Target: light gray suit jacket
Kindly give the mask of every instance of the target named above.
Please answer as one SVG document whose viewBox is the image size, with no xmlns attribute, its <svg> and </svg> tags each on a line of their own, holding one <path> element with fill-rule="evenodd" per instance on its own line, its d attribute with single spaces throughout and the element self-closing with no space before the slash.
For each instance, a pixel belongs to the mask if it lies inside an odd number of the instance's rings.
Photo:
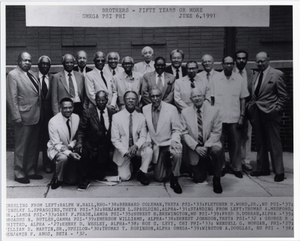
<svg viewBox="0 0 300 241">
<path fill-rule="evenodd" d="M 156 131 L 155 131 L 152 120 L 152 104 L 147 105 L 143 107 L 143 113 L 145 117 L 148 129 L 153 145 L 153 160 L 152 158 L 153 163 L 157 163 L 158 158 L 159 154 L 159 146 L 169 146 L 173 140 L 180 144 L 181 133 L 182 127 L 176 107 L 170 104 L 166 103 L 162 101 L 161 104 L 161 108 L 159 117 Z"/>
<path fill-rule="evenodd" d="M 33 125 L 38 123 L 40 119 L 41 94 L 41 87 L 39 83 L 39 92 L 35 87 L 27 76 L 25 72 L 18 67 L 8 73 L 7 78 L 7 104 L 9 112 L 9 116 L 10 120 L 14 122 L 17 120 L 22 120 L 22 124 L 27 125 Z M 29 71 L 33 77 L 34 76 L 33 72 Z"/>
<path fill-rule="evenodd" d="M 115 147 L 113 157 L 113 161 L 119 166 L 121 166 L 125 158 L 123 157 L 128 150 L 129 146 L 129 113 L 125 108 L 123 110 L 113 115 L 112 125 L 111 130 L 111 139 L 112 143 Z M 140 149 L 145 142 L 147 138 L 147 130 L 146 126 L 145 117 L 140 113 L 134 111 L 132 118 L 133 123 L 132 127 L 133 141 L 136 146 Z"/>
<path fill-rule="evenodd" d="M 51 100 L 52 105 L 52 109 L 55 116 L 59 111 L 59 103 L 61 99 L 67 97 L 71 98 L 66 78 L 65 77 L 64 71 L 62 71 L 52 76 L 51 81 L 51 91 L 52 97 L 51 95 L 52 101 Z M 85 110 L 87 107 L 87 102 L 85 90 L 85 86 L 84 81 L 85 83 L 84 77 L 82 74 L 76 71 L 73 71 L 74 76 L 76 80 L 78 90 L 78 94 Z"/>
<path fill-rule="evenodd" d="M 47 154 L 50 160 L 53 160 L 56 154 L 60 152 L 62 152 L 68 156 L 71 152 L 70 150 L 63 150 L 63 146 L 67 147 L 68 146 L 74 148 L 75 144 L 76 144 L 76 140 L 73 140 L 74 138 L 79 125 L 79 117 L 78 115 L 73 113 L 70 118 L 71 122 L 71 138 L 69 138 L 69 131 L 65 121 L 61 113 L 58 113 L 58 114 L 51 118 L 48 125 L 49 135 L 50 139 L 47 144 L 48 149 L 47 150 Z"/>
</svg>

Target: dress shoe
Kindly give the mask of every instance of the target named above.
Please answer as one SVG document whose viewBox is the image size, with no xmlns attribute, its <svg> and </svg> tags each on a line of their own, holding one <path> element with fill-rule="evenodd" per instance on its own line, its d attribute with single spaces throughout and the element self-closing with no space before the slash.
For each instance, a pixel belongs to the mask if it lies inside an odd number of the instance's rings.
<svg viewBox="0 0 300 241">
<path fill-rule="evenodd" d="M 251 165 L 249 163 L 243 162 L 242 164 L 242 168 L 247 171 L 252 171 L 253 169 Z"/>
<path fill-rule="evenodd" d="M 88 189 L 88 188 L 91 184 L 89 179 L 85 179 L 79 183 L 77 190 L 80 191 L 84 191 Z"/>
<path fill-rule="evenodd" d="M 281 182 L 285 179 L 284 174 L 284 173 L 280 174 L 276 174 L 274 178 L 274 181 L 277 182 Z"/>
<path fill-rule="evenodd" d="M 174 190 L 175 193 L 180 194 L 182 193 L 182 191 L 181 187 L 178 182 L 178 178 L 173 176 L 171 179 L 170 183 L 170 187 Z"/>
<path fill-rule="evenodd" d="M 30 180 L 26 177 L 22 177 L 24 178 L 14 178 L 15 181 L 20 182 L 18 183 L 26 184 L 30 183 Z"/>
<path fill-rule="evenodd" d="M 253 177 L 262 176 L 266 176 L 270 175 L 270 172 L 268 171 L 263 171 L 265 172 L 259 171 L 254 171 L 250 173 L 250 176 L 255 176 Z"/>
<path fill-rule="evenodd" d="M 243 174 L 242 171 L 233 171 L 232 173 L 238 178 L 243 178 Z"/>
<path fill-rule="evenodd" d="M 140 169 L 140 171 L 138 171 L 137 175 L 137 179 L 141 184 L 145 185 L 149 185 L 149 181 L 147 177 L 144 172 L 143 173 Z"/>
<path fill-rule="evenodd" d="M 43 179 L 43 176 L 36 174 L 31 174 L 33 175 L 28 175 L 28 178 L 31 179 L 35 180 L 39 180 Z"/>
<path fill-rule="evenodd" d="M 213 191 L 218 194 L 222 193 L 223 190 L 221 185 L 220 178 L 221 177 L 215 177 L 214 175 L 213 180 Z"/>
<path fill-rule="evenodd" d="M 59 181 L 57 178 L 57 176 L 52 183 L 51 185 L 51 189 L 56 189 L 61 186 L 62 182 L 63 181 Z"/>
</svg>

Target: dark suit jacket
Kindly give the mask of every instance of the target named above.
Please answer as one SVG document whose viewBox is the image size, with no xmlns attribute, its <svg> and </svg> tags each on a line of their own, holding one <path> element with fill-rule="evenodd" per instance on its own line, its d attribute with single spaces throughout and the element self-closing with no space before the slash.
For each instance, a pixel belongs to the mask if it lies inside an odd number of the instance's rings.
<svg viewBox="0 0 300 241">
<path fill-rule="evenodd" d="M 93 69 L 88 67 L 87 65 L 86 68 L 86 73 L 87 73 L 93 70 Z M 73 70 L 79 72 L 80 72 L 79 69 L 78 65 L 77 67 L 76 65 Z"/>
<path fill-rule="evenodd" d="M 112 148 L 111 139 L 111 128 L 112 116 L 115 112 L 108 108 L 107 107 L 108 112 L 109 122 L 109 129 L 107 130 L 101 127 L 100 120 L 99 115 L 98 117 L 97 107 L 93 106 L 93 107 L 87 109 L 83 111 L 83 115 L 81 118 L 78 130 L 76 134 L 76 136 L 77 144 L 81 144 L 85 146 L 89 149 L 90 152 L 94 152 L 100 145 L 104 145 L 108 148 L 107 152 L 111 146 Z"/>
<path fill-rule="evenodd" d="M 254 108 L 255 104 L 261 111 L 265 113 L 274 115 L 275 118 L 278 114 L 278 112 L 282 111 L 284 106 L 289 98 L 286 89 L 285 81 L 285 77 L 284 73 L 279 70 L 270 67 L 270 68 L 261 86 L 259 91 L 258 96 L 255 96 L 255 84 L 258 79 L 258 72 L 255 73 L 253 77 L 252 90 L 252 98 L 248 106 L 248 112 L 250 119 L 253 115 Z"/>
<path fill-rule="evenodd" d="M 69 90 L 65 76 L 64 71 L 62 71 L 52 76 L 51 81 L 51 93 L 52 95 L 51 97 L 52 109 L 55 116 L 59 111 L 59 103 L 61 99 L 67 97 L 71 98 L 70 93 L 69 95 Z M 73 71 L 76 81 L 78 90 L 78 94 L 81 101 L 83 105 L 84 109 L 86 109 L 88 104 L 86 96 L 85 89 L 84 77 L 81 73 L 74 71 Z"/>
<path fill-rule="evenodd" d="M 37 91 L 35 87 L 26 75 L 27 74 L 18 67 L 8 73 L 7 78 L 7 102 L 10 118 L 11 121 L 22 120 L 22 125 L 33 125 L 38 123 L 40 119 L 40 108 L 41 98 L 40 100 L 41 93 L 41 89 L 39 84 L 39 91 Z M 34 72 L 30 71 L 29 72 L 34 76 Z"/>
<path fill-rule="evenodd" d="M 151 103 L 150 96 L 149 92 L 153 86 L 156 86 L 156 71 L 152 71 L 154 72 L 145 73 L 142 80 L 142 99 L 143 105 L 146 105 Z M 171 74 L 164 72 L 164 76 L 165 84 L 162 91 L 162 100 L 167 103 L 172 104 L 174 103 L 174 89 L 175 77 Z"/>
<path fill-rule="evenodd" d="M 170 65 L 165 68 L 165 72 L 172 74 L 173 74 L 175 77 L 176 73 L 173 73 L 172 68 L 172 66 Z M 182 76 L 183 77 L 187 75 L 187 70 L 185 66 L 181 66 Z"/>
</svg>

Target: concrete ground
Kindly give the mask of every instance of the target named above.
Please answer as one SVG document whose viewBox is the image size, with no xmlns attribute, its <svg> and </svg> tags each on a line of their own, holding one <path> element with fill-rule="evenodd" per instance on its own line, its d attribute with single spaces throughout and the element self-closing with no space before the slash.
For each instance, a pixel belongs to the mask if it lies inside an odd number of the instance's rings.
<svg viewBox="0 0 300 241">
<path fill-rule="evenodd" d="M 92 181 L 91 185 L 84 193 L 84 197 L 89 198 L 120 198 L 118 197 L 131 198 L 138 197 L 145 198 L 149 197 L 153 198 L 158 197 L 164 198 L 181 197 L 250 197 L 293 196 L 293 153 L 284 152 L 284 157 L 285 175 L 286 179 L 282 182 L 278 183 L 274 183 L 274 175 L 258 177 L 251 177 L 248 172 L 244 172 L 244 176 L 241 180 L 230 174 L 226 174 L 221 180 L 223 190 L 223 194 L 214 194 L 212 184 L 212 177 L 209 176 L 206 183 L 200 184 L 195 184 L 190 177 L 185 176 L 179 177 L 179 182 L 184 192 L 179 195 L 174 193 L 169 183 L 158 183 L 153 180 L 152 172 L 148 174 L 150 181 L 150 185 L 145 187 L 134 179 L 126 182 L 121 182 L 114 186 Z M 44 198 L 44 194 L 50 181 L 52 174 L 47 174 L 42 171 L 41 164 L 41 158 L 39 159 L 38 174 L 43 174 L 44 180 L 31 180 L 30 184 L 21 184 L 14 181 L 13 170 L 13 152 L 7 152 L 7 180 L 6 184 L 7 188 L 7 198 Z M 50 189 L 47 198 L 82 198 L 83 192 L 78 191 L 76 186 L 64 185 L 55 190 Z M 251 152 L 251 165 L 255 168 L 256 164 L 254 160 L 256 159 L 256 152 Z"/>
</svg>

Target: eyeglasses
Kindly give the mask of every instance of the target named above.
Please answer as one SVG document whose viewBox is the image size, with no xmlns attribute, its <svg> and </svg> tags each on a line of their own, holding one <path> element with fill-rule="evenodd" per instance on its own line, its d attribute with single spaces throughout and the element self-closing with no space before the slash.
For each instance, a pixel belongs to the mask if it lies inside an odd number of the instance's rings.
<svg viewBox="0 0 300 241">
<path fill-rule="evenodd" d="M 262 64 L 266 62 L 268 60 L 259 60 L 255 62 L 258 64 Z"/>
</svg>

